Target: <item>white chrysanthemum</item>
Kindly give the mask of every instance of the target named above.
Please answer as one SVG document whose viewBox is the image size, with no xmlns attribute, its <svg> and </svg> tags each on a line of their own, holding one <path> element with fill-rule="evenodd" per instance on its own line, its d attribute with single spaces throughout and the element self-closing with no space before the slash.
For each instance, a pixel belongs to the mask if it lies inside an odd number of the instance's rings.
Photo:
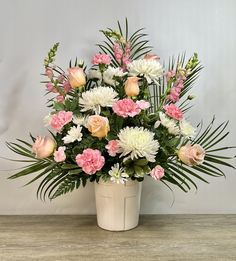
<svg viewBox="0 0 236 261">
<path fill-rule="evenodd" d="M 98 70 L 91 69 L 90 71 L 89 69 L 88 75 L 88 79 L 96 79 L 101 80 L 102 79 L 102 75 L 100 71 Z"/>
<path fill-rule="evenodd" d="M 158 61 L 154 60 L 138 59 L 140 60 L 135 60 L 132 62 L 128 64 L 128 70 L 130 75 L 132 76 L 136 76 L 140 75 L 145 77 L 148 83 L 155 82 L 153 83 L 159 84 L 158 80 L 163 74 L 163 70 L 162 66 Z"/>
<path fill-rule="evenodd" d="M 159 142 L 156 140 L 154 140 L 154 133 L 153 133 L 142 127 L 127 127 L 123 129 L 122 129 L 118 135 L 119 139 L 119 145 L 121 154 L 122 152 L 121 156 L 125 156 L 129 154 L 129 155 L 132 160 L 144 157 L 149 161 L 151 162 L 155 162 L 155 155 L 156 155 L 159 148 Z"/>
<path fill-rule="evenodd" d="M 128 73 L 124 73 L 121 68 L 114 68 L 110 66 L 108 66 L 108 68 L 104 71 L 103 75 L 103 79 L 106 84 L 113 86 L 115 86 L 116 82 L 113 78 L 114 77 L 122 77 Z"/>
<path fill-rule="evenodd" d="M 179 124 L 180 128 L 180 131 L 183 136 L 191 138 L 192 137 L 194 137 L 195 132 L 195 128 L 188 122 L 184 120 L 182 120 L 182 122 L 181 120 Z"/>
<path fill-rule="evenodd" d="M 88 91 L 83 92 L 80 99 L 79 98 L 79 103 L 82 108 L 81 112 L 82 111 L 85 111 L 92 110 L 96 113 L 100 114 L 101 107 L 112 107 L 113 103 L 117 101 L 117 97 L 118 93 L 113 90 L 113 88 L 109 87 L 104 87 L 100 86 L 102 87 L 97 87 L 92 89 Z"/>
<path fill-rule="evenodd" d="M 115 183 L 120 184 L 120 183 L 123 184 L 126 182 L 129 177 L 129 175 L 128 174 L 124 172 L 124 169 L 119 167 L 119 164 L 118 163 L 114 165 L 108 173 L 111 177 L 110 180 Z"/>
<path fill-rule="evenodd" d="M 85 117 L 81 117 L 81 116 L 78 117 L 74 115 L 73 116 L 72 120 L 74 124 L 79 125 L 84 125 L 85 121 Z"/>
<path fill-rule="evenodd" d="M 165 113 L 161 112 L 159 114 L 160 120 L 162 125 L 167 128 L 169 133 L 174 135 L 178 135 L 180 134 L 180 130 L 178 126 L 177 127 L 177 123 L 174 119 L 170 119 Z"/>
<path fill-rule="evenodd" d="M 71 143 L 75 141 L 81 141 L 83 135 L 81 131 L 82 131 L 82 127 L 78 125 L 77 127 L 73 126 L 74 127 L 71 127 L 66 136 L 62 138 L 65 144 Z"/>
</svg>

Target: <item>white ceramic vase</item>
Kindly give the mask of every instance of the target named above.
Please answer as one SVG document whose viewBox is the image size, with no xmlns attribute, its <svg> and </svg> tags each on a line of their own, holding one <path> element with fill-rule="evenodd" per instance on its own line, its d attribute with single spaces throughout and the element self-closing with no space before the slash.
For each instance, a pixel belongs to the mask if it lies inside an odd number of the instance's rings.
<svg viewBox="0 0 236 261">
<path fill-rule="evenodd" d="M 128 230 L 134 228 L 138 225 L 139 219 L 140 206 L 141 190 L 142 183 L 135 181 L 128 181 L 123 184 L 119 184 L 111 182 L 105 182 L 100 180 L 99 183 L 95 183 L 95 192 L 97 215 L 97 220 L 98 226 L 106 230 L 115 231 L 123 231 Z"/>
</svg>

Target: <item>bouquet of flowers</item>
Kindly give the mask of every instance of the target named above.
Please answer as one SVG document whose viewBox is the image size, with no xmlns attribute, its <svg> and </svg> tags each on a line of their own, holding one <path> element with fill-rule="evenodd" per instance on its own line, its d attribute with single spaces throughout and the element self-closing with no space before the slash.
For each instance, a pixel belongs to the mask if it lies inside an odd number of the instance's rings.
<svg viewBox="0 0 236 261">
<path fill-rule="evenodd" d="M 220 166 L 235 167 L 228 162 L 232 157 L 218 155 L 223 151 L 233 148 L 219 145 L 229 133 L 225 131 L 228 122 L 219 125 L 214 128 L 214 118 L 204 130 L 201 122 L 195 129 L 185 118 L 185 114 L 191 107 L 191 101 L 194 97 L 188 94 L 199 74 L 202 68 L 196 53 L 185 62 L 185 55 L 170 59 L 168 66 L 164 68 L 158 56 L 151 53 L 152 48 L 149 44 L 143 29 L 139 29 L 129 36 L 127 20 L 124 30 L 118 21 L 118 30 L 109 29 L 101 31 L 105 38 L 104 42 L 98 45 L 100 52 L 94 55 L 91 61 L 92 65 L 89 70 L 83 61 L 76 59 L 70 62 L 66 70 L 55 64 L 55 57 L 59 44 L 57 43 L 52 47 L 44 61 L 46 91 L 50 96 L 47 104 L 51 111 L 49 115 L 45 117 L 45 123 L 49 128 L 50 135 L 45 137 L 39 136 L 35 137 L 31 135 L 32 143 L 17 138 L 17 142 L 7 142 L 7 146 L 14 152 L 29 159 L 14 160 L 29 164 L 9 178 L 12 179 L 37 173 L 27 185 L 41 178 L 37 192 L 37 196 L 44 199 L 48 197 L 52 199 L 73 190 L 81 185 L 85 186 L 87 181 L 97 182 L 101 179 L 106 182 L 124 183 L 129 180 L 143 181 L 145 177 L 150 176 L 155 181 L 159 181 L 171 188 L 171 183 L 186 192 L 190 190 L 191 186 L 197 187 L 195 179 L 208 183 L 204 176 L 220 177 L 225 175 Z"/>
</svg>

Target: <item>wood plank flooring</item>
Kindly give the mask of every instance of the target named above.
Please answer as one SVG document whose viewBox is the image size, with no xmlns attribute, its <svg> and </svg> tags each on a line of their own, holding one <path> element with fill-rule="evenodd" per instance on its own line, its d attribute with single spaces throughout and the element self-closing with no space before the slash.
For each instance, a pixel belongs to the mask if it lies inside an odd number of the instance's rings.
<svg viewBox="0 0 236 261">
<path fill-rule="evenodd" d="M 0 216 L 0 261 L 43 261 L 41 260 L 50 261 L 88 261 L 92 260 L 101 261 L 132 261 L 141 260 L 146 261 L 153 260 L 204 261 L 210 260 L 219 261 L 236 260 L 236 215 L 146 215 L 140 217 L 140 225 L 136 228 L 132 230 L 124 232 L 111 232 L 100 229 L 96 224 L 96 216 Z"/>
</svg>

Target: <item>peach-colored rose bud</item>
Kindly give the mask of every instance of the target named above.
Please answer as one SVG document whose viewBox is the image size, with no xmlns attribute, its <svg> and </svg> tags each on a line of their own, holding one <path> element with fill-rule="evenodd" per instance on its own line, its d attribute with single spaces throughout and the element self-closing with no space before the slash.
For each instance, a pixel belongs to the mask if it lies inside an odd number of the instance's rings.
<svg viewBox="0 0 236 261">
<path fill-rule="evenodd" d="M 69 68 L 68 70 L 68 74 L 69 82 L 72 88 L 78 88 L 84 85 L 85 85 L 86 81 L 85 73 L 84 72 L 82 68 L 78 67 L 72 67 L 74 68 Z"/>
<path fill-rule="evenodd" d="M 157 56 L 158 55 L 152 54 L 146 54 L 144 57 L 145 60 L 158 60 L 161 58 Z"/>
<path fill-rule="evenodd" d="M 127 96 L 131 97 L 136 96 L 138 95 L 140 90 L 139 87 L 138 82 L 139 78 L 135 76 L 133 77 L 128 77 L 125 83 L 125 92 Z"/>
<path fill-rule="evenodd" d="M 32 147 L 33 152 L 36 154 L 36 158 L 41 159 L 46 158 L 53 154 L 56 145 L 54 140 L 52 138 L 45 136 L 47 137 L 44 137 L 38 136 L 35 141 Z"/>
<path fill-rule="evenodd" d="M 199 164 L 203 163 L 205 155 L 205 150 L 198 144 L 194 144 L 193 146 L 189 144 L 186 145 L 182 147 L 181 147 L 178 153 L 178 156 L 181 161 L 187 165 L 190 166 L 201 165 Z"/>
<path fill-rule="evenodd" d="M 109 124 L 108 118 L 97 115 L 93 115 L 89 117 L 88 117 L 86 125 L 89 131 L 91 132 L 92 136 L 97 137 L 100 139 L 106 136 L 110 129 Z"/>
</svg>

